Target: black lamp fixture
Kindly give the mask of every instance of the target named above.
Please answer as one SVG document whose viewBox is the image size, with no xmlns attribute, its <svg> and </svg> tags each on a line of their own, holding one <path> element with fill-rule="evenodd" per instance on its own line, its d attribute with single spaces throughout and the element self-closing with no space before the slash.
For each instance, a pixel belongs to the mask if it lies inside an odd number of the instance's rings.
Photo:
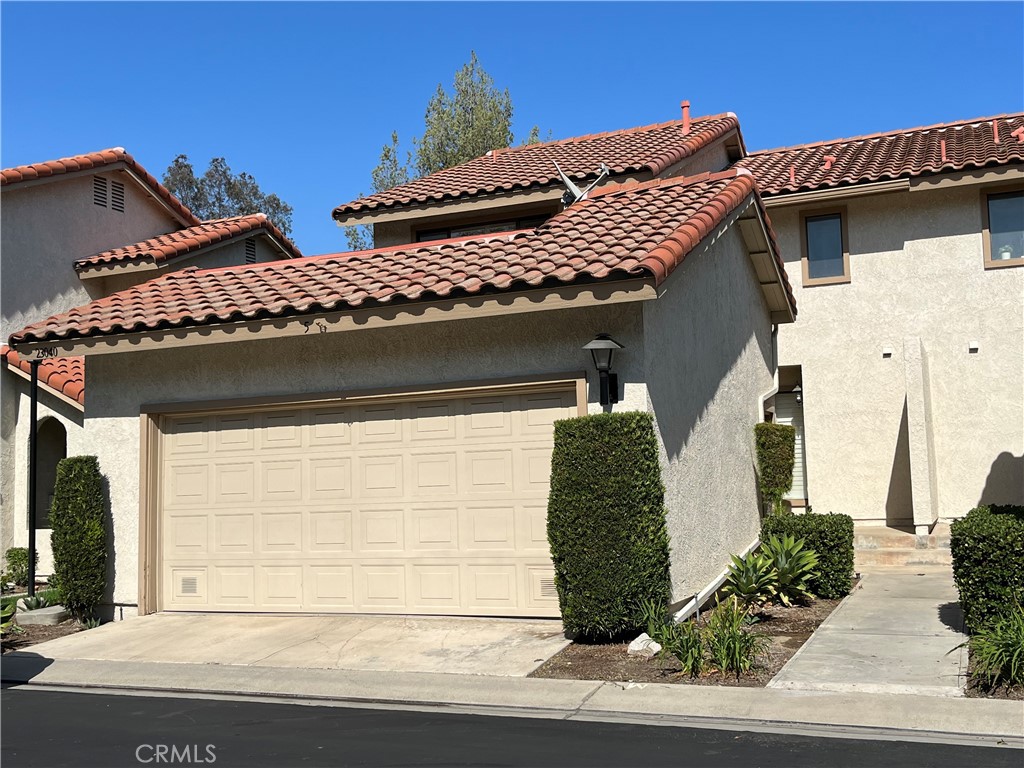
<svg viewBox="0 0 1024 768">
<path fill-rule="evenodd" d="M 619 402 L 617 374 L 610 373 L 614 351 L 625 348 L 605 333 L 599 333 L 592 341 L 585 345 L 583 349 L 590 350 L 596 370 L 598 371 L 600 384 L 600 405 L 607 405 Z"/>
</svg>

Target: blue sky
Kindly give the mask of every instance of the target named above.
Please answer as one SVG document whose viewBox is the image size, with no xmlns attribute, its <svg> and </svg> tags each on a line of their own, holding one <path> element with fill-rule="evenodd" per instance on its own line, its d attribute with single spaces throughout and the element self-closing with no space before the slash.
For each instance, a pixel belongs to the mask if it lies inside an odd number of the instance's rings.
<svg viewBox="0 0 1024 768">
<path fill-rule="evenodd" d="M 4 167 L 121 145 L 158 178 L 178 152 L 203 168 L 212 156 L 225 156 L 233 170 L 252 173 L 265 191 L 277 193 L 294 207 L 294 240 L 306 254 L 344 250 L 346 240 L 330 218 L 331 208 L 369 189 L 369 173 L 392 129 L 406 142 L 421 131 L 426 103 L 440 81 L 447 85 L 474 48 L 485 68 L 514 98 L 516 136 L 524 136 L 534 123 L 557 138 L 675 119 L 681 98 L 692 101 L 694 114 L 737 112 L 750 150 L 1024 109 L 1024 3 L 669 4 L 569 3 L 26 3 L 2 2 L 0 160 Z"/>
</svg>

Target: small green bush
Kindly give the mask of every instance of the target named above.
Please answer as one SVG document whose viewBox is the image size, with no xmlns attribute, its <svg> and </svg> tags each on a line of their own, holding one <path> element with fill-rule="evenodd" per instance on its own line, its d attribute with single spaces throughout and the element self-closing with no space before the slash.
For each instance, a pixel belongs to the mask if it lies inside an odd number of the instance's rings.
<svg viewBox="0 0 1024 768">
<path fill-rule="evenodd" d="M 669 655 L 675 657 L 680 663 L 683 672 L 692 677 L 698 677 L 704 669 L 705 661 L 705 631 L 694 621 L 675 622 L 662 605 L 653 600 L 646 600 L 642 606 L 642 613 L 647 629 L 647 634 L 662 647 L 659 655 L 664 656 Z"/>
<path fill-rule="evenodd" d="M 4 582 L 14 583 L 19 586 L 27 586 L 29 577 L 29 568 L 28 549 L 24 547 L 13 547 L 6 550 L 5 557 L 7 568 L 3 577 Z M 36 552 L 35 563 L 38 563 L 38 556 Z"/>
<path fill-rule="evenodd" d="M 732 554 L 732 563 L 729 574 L 723 587 L 723 593 L 727 596 L 735 596 L 749 606 L 756 606 L 769 601 L 775 597 L 778 573 L 770 558 L 758 551 L 752 551 L 742 558 Z"/>
<path fill-rule="evenodd" d="M 11 603 L 0 607 L 0 635 L 10 632 L 16 631 L 15 617 L 16 615 L 16 608 L 15 604 Z"/>
<path fill-rule="evenodd" d="M 1019 604 L 1015 604 L 981 626 L 968 640 L 972 664 L 972 677 L 990 688 L 1003 684 L 1011 686 L 1016 685 L 1024 685 L 1024 611 Z"/>
<path fill-rule="evenodd" d="M 792 487 L 795 456 L 795 437 L 796 431 L 793 426 L 774 423 L 760 423 L 755 426 L 755 437 L 759 484 L 763 502 L 774 512 L 779 513 L 782 508 L 782 500 Z"/>
<path fill-rule="evenodd" d="M 86 619 L 92 616 L 106 589 L 106 535 L 103 486 L 97 458 L 93 456 L 80 456 L 63 459 L 58 463 L 53 502 L 50 514 L 52 548 L 56 575 L 65 607 L 78 619 Z"/>
<path fill-rule="evenodd" d="M 644 626 L 643 604 L 652 600 L 664 607 L 670 602 L 669 546 L 656 437 L 651 414 L 631 412 L 594 415 L 559 421 L 555 424 L 547 526 L 564 629 L 582 639 L 609 639 Z"/>
<path fill-rule="evenodd" d="M 979 506 L 951 525 L 951 551 L 953 563 L 954 580 L 958 589 L 966 626 L 971 633 L 977 632 L 987 623 L 993 620 L 1009 606 L 1024 603 L 1024 506 Z"/>
<path fill-rule="evenodd" d="M 854 542 L 853 521 L 850 516 L 838 514 L 815 514 L 809 511 L 802 515 L 771 516 L 762 521 L 761 540 L 767 540 L 772 536 L 791 535 L 805 540 L 806 546 L 813 550 L 818 557 L 817 574 L 811 577 L 808 583 L 810 591 L 821 598 L 836 599 L 846 596 L 851 590 L 854 565 Z"/>
<path fill-rule="evenodd" d="M 770 641 L 765 635 L 751 631 L 749 627 L 753 622 L 746 607 L 734 597 L 718 604 L 709 616 L 706 629 L 706 641 L 711 662 L 723 673 L 735 673 L 737 678 L 751 669 L 759 657 L 767 651 Z"/>
</svg>

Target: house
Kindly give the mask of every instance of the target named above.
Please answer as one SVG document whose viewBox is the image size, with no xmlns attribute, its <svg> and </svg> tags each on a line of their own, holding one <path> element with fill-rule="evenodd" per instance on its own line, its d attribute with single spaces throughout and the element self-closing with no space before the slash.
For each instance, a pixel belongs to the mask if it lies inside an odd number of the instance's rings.
<svg viewBox="0 0 1024 768">
<path fill-rule="evenodd" d="M 753 172 L 771 219 L 801 311 L 798 322 L 778 328 L 780 392 L 773 402 L 777 419 L 797 426 L 800 450 L 790 503 L 851 514 L 858 524 L 911 528 L 921 535 L 983 503 L 1024 504 L 1024 114 L 1017 113 L 751 153 L 737 164 Z"/>
<path fill-rule="evenodd" d="M 190 266 L 217 266 L 276 260 L 302 255 L 262 214 L 202 222 L 125 151 L 118 148 L 0 171 L 2 226 L 0 249 L 3 276 L 0 324 L 4 337 L 29 324 L 165 273 Z M 39 573 L 48 574 L 52 571 L 47 520 L 57 460 L 86 450 L 85 360 L 80 357 L 43 360 L 39 365 L 39 464 L 36 518 L 39 534 L 37 544 Z M 0 353 L 0 437 L 3 457 L 0 466 L 0 499 L 2 510 L 2 551 L 27 544 L 29 398 L 30 356 L 18 354 L 4 345 Z"/>
<path fill-rule="evenodd" d="M 608 409 L 652 411 L 659 434 L 670 532 L 674 600 L 682 602 L 714 581 L 732 554 L 752 547 L 760 529 L 752 431 L 775 387 L 774 329 L 795 319 L 797 309 L 769 223 L 749 171 L 727 167 L 744 152 L 736 117 L 688 118 L 671 123 L 508 150 L 470 162 L 443 191 L 419 192 L 422 179 L 385 204 L 363 199 L 335 210 L 339 224 L 374 219 L 375 249 L 259 264 L 176 270 L 20 329 L 10 339 L 19 353 L 85 357 L 88 367 L 87 442 L 79 450 L 97 455 L 109 482 L 116 564 L 112 600 L 117 616 L 161 610 L 421 613 L 443 615 L 558 616 L 545 521 L 553 421 Z M 620 385 L 603 393 L 586 344 L 604 332 L 621 345 L 612 362 Z M 583 186 L 603 181 L 583 199 L 559 202 L 565 191 L 554 162 Z M 511 185 L 491 175 L 509 168 L 517 170 Z"/>
</svg>

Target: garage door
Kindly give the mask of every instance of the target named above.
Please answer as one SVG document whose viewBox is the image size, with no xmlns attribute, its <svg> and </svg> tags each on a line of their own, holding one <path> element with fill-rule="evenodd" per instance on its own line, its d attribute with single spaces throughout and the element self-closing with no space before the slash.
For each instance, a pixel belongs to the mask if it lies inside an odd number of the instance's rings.
<svg viewBox="0 0 1024 768">
<path fill-rule="evenodd" d="M 413 400 L 380 399 L 322 405 L 164 417 L 161 427 L 161 606 L 166 610 L 292 612 L 347 612 L 522 616 L 559 615 L 546 534 L 546 508 L 554 420 L 576 415 L 574 391 L 550 389 L 455 397 L 425 397 Z"/>
</svg>

